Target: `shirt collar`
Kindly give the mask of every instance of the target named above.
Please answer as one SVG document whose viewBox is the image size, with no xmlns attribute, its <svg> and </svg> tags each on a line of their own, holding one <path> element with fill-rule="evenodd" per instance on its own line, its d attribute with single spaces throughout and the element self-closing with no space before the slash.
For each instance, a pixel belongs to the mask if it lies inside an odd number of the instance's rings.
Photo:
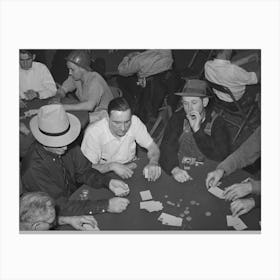
<svg viewBox="0 0 280 280">
<path fill-rule="evenodd" d="M 224 64 L 230 64 L 231 63 L 230 60 L 218 59 L 217 58 L 215 59 L 214 60 L 215 63 Z"/>
</svg>

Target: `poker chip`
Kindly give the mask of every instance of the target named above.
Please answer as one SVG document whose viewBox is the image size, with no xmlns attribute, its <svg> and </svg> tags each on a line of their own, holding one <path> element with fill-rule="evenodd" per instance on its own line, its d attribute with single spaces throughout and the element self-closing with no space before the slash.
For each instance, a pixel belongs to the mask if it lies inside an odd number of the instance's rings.
<svg viewBox="0 0 280 280">
<path fill-rule="evenodd" d="M 211 216 L 212 214 L 212 213 L 208 211 L 206 212 L 205 213 L 206 216 Z"/>
<path fill-rule="evenodd" d="M 196 203 L 197 202 L 193 200 L 191 201 L 190 202 L 191 205 L 195 205 Z"/>
<path fill-rule="evenodd" d="M 189 223 L 192 219 L 192 217 L 191 216 L 187 216 L 186 219 Z"/>
</svg>

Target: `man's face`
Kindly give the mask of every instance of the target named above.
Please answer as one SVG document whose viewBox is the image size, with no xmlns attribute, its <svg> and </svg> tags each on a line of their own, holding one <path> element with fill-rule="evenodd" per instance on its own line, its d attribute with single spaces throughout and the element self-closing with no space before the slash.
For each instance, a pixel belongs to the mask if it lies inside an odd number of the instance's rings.
<svg viewBox="0 0 280 280">
<path fill-rule="evenodd" d="M 35 55 L 33 55 L 33 56 L 26 53 L 20 53 L 20 67 L 24 70 L 29 70 L 32 66 L 33 60 L 35 59 Z"/>
<path fill-rule="evenodd" d="M 67 66 L 69 70 L 69 75 L 73 77 L 74 80 L 81 80 L 83 71 L 80 67 L 73 63 L 68 61 L 67 64 Z"/>
<path fill-rule="evenodd" d="M 121 137 L 125 135 L 129 129 L 131 124 L 131 110 L 129 109 L 125 111 L 114 111 L 116 110 L 111 111 L 109 118 L 109 128 L 112 134 L 116 136 Z"/>
<path fill-rule="evenodd" d="M 201 114 L 204 110 L 204 106 L 205 107 L 201 98 L 199 97 L 189 97 L 183 96 L 182 99 L 183 106 L 185 111 L 187 115 L 191 113 L 193 111 L 195 111 Z"/>
<path fill-rule="evenodd" d="M 58 155 L 62 155 L 66 152 L 67 148 L 67 146 L 62 146 L 64 147 L 45 147 L 46 150 L 50 152 Z"/>
</svg>

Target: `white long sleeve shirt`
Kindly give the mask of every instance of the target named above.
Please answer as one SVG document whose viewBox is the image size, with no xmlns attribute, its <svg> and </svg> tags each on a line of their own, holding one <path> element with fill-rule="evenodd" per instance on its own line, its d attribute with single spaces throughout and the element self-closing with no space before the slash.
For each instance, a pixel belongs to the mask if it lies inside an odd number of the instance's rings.
<svg viewBox="0 0 280 280">
<path fill-rule="evenodd" d="M 19 86 L 20 98 L 25 99 L 25 97 L 24 93 L 29 90 L 33 90 L 39 93 L 39 98 L 41 99 L 45 99 L 55 95 L 56 93 L 56 86 L 53 78 L 50 72 L 47 67 L 43 64 L 38 62 L 33 62 L 32 67 L 28 70 L 19 69 Z"/>
<path fill-rule="evenodd" d="M 246 85 L 250 85 L 258 83 L 256 72 L 248 72 L 240 67 L 234 64 L 227 60 L 218 59 L 214 59 L 214 60 L 206 62 L 205 67 L 205 75 L 206 79 L 217 84 L 225 86 L 229 88 L 233 94 L 233 95 L 237 101 L 242 97 L 245 92 Z M 218 98 L 224 101 L 229 102 L 233 102 L 230 96 L 224 93 L 217 90 L 214 91 Z"/>
</svg>

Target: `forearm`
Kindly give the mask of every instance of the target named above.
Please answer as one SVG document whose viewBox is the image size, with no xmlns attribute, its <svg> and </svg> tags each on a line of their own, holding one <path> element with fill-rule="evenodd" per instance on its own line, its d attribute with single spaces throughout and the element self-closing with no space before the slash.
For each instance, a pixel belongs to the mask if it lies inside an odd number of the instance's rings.
<svg viewBox="0 0 280 280">
<path fill-rule="evenodd" d="M 106 173 L 112 171 L 114 171 L 114 167 L 113 169 L 114 164 L 112 161 L 111 163 L 97 164 L 92 164 L 92 168 L 96 169 L 97 170 L 102 173 Z"/>
<path fill-rule="evenodd" d="M 159 149 L 155 143 L 152 143 L 148 149 L 148 151 L 147 156 L 149 160 L 149 164 L 158 164 L 159 159 L 160 155 L 160 153 Z"/>
</svg>

